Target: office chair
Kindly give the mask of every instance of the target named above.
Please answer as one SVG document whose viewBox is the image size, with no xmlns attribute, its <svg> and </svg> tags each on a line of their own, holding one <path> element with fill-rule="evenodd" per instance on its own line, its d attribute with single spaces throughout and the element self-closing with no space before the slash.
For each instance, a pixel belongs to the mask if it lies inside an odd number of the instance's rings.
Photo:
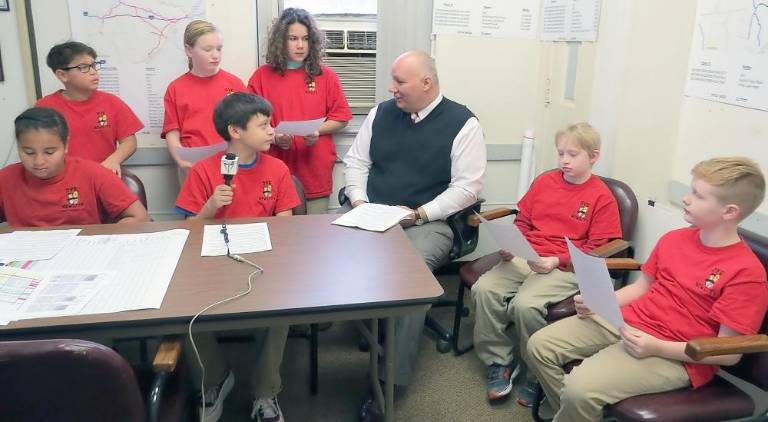
<svg viewBox="0 0 768 422">
<path fill-rule="evenodd" d="M 630 187 L 621 181 L 606 177 L 601 177 L 613 194 L 618 204 L 623 237 L 612 241 L 590 252 L 593 255 L 603 257 L 633 257 L 633 251 L 630 245 L 637 219 L 638 207 L 636 196 Z M 465 290 L 470 289 L 484 273 L 488 271 L 502 261 L 498 251 L 484 256 L 462 266 L 459 272 L 461 282 L 459 286 L 454 314 L 454 322 L 452 334 L 452 347 L 455 355 L 462 355 L 473 348 L 472 344 L 461 346 L 460 339 L 461 317 L 467 315 L 464 303 Z M 573 302 L 573 296 L 548 307 L 545 319 L 550 322 L 575 314 L 575 306 Z M 491 220 L 509 215 L 517 214 L 517 210 L 501 208 L 482 213 L 485 219 Z M 612 269 L 612 278 L 619 280 L 618 287 L 626 283 L 628 275 L 627 271 L 617 272 L 623 269 L 617 266 Z M 480 225 L 479 217 L 471 216 L 469 224 L 474 225 Z"/>
<path fill-rule="evenodd" d="M 728 337 L 699 338 L 687 342 L 685 353 L 696 361 L 709 356 L 733 354 L 744 354 L 741 360 L 734 366 L 722 366 L 720 369 L 758 388 L 758 397 L 753 397 L 734 384 L 718 375 L 709 383 L 697 389 L 686 388 L 665 392 L 631 397 L 604 408 L 604 419 L 626 421 L 658 421 L 697 422 L 731 420 L 767 420 L 766 404 L 768 400 L 768 328 L 768 315 L 765 316 L 759 335 L 747 335 Z M 768 240 L 747 232 L 740 232 L 744 239 L 761 261 L 764 267 L 768 270 Z M 543 398 L 543 393 L 540 387 L 533 408 L 533 417 L 537 422 L 541 420 L 538 415 L 538 409 Z M 640 264 L 634 260 L 624 259 L 621 264 L 625 269 L 640 270 Z M 573 361 L 564 366 L 567 373 L 582 361 Z"/>
<path fill-rule="evenodd" d="M 150 376 L 140 371 L 135 371 L 124 358 L 108 347 L 87 341 L 66 339 L 0 342 L 0 413 L 2 420 L 10 422 L 54 420 L 59 421 L 186 421 L 188 408 L 185 370 L 177 364 L 181 350 L 181 339 L 164 340 L 156 355 Z"/>
<path fill-rule="evenodd" d="M 140 178 L 130 171 L 123 167 L 121 170 L 121 178 L 123 182 L 132 192 L 138 196 L 139 200 L 146 209 L 147 207 L 147 197 L 144 185 Z"/>
</svg>

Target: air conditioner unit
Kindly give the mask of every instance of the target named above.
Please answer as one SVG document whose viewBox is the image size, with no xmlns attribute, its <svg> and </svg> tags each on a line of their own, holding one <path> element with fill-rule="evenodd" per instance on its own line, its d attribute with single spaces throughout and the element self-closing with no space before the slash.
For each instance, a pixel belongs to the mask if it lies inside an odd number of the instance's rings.
<svg viewBox="0 0 768 422">
<path fill-rule="evenodd" d="M 354 108 L 369 108 L 375 105 L 376 63 L 376 31 L 343 29 L 324 29 L 326 36 L 326 55 L 324 62 L 337 73 L 343 87 L 350 106 Z"/>
</svg>

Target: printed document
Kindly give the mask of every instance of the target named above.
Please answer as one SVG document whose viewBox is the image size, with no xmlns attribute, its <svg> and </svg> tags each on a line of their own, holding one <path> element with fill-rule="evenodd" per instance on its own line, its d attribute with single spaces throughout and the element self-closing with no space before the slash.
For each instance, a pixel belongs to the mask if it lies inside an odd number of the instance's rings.
<svg viewBox="0 0 768 422">
<path fill-rule="evenodd" d="M 298 121 L 281 121 L 275 129 L 275 134 L 289 134 L 299 136 L 304 136 L 312 134 L 317 131 L 327 118 L 323 117 L 314 120 Z"/>
<path fill-rule="evenodd" d="M 7 263 L 12 261 L 27 260 L 43 260 L 52 258 L 68 244 L 82 230 L 78 229 L 69 229 L 65 230 L 23 231 L 16 231 L 9 233 L 0 235 L 0 262 Z"/>
<path fill-rule="evenodd" d="M 332 224 L 351 227 L 357 227 L 366 230 L 379 232 L 383 232 L 397 224 L 404 218 L 412 213 L 400 207 L 369 203 L 365 203 L 354 208 L 332 222 Z"/>
<path fill-rule="evenodd" d="M 231 254 L 240 254 L 267 251 L 272 249 L 271 241 L 268 228 L 266 223 L 251 223 L 243 224 L 227 225 L 227 233 L 229 240 L 229 250 Z M 222 256 L 227 254 L 227 248 L 225 243 L 221 225 L 205 225 L 204 229 L 201 256 Z"/>
</svg>

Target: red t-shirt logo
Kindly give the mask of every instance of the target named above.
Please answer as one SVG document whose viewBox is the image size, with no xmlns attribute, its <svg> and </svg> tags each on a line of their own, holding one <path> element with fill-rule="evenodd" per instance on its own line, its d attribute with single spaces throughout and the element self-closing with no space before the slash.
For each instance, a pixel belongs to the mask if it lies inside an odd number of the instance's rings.
<svg viewBox="0 0 768 422">
<path fill-rule="evenodd" d="M 273 189 L 272 182 L 270 181 L 263 181 L 262 184 L 263 185 L 262 192 L 262 198 L 260 199 L 264 200 L 272 198 L 273 193 Z"/>
<path fill-rule="evenodd" d="M 582 221 L 583 221 L 587 218 L 588 212 L 589 214 L 590 204 L 587 202 L 581 201 L 577 211 L 571 216 L 577 220 Z"/>
<path fill-rule="evenodd" d="M 709 275 L 704 282 L 704 286 L 708 289 L 712 289 L 715 285 L 716 282 L 720 279 L 723 274 L 722 270 L 716 268 L 711 271 Z"/>
<path fill-rule="evenodd" d="M 108 117 L 106 112 L 97 112 L 97 124 L 94 129 L 99 129 L 108 127 L 109 126 Z"/>
</svg>

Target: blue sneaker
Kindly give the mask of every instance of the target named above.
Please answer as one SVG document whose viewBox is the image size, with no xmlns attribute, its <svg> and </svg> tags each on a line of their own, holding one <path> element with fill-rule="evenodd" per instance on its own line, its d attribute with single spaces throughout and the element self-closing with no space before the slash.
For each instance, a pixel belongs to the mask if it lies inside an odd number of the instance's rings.
<svg viewBox="0 0 768 422">
<path fill-rule="evenodd" d="M 515 395 L 517 403 L 523 406 L 528 408 L 532 407 L 536 399 L 537 391 L 539 387 L 538 383 L 534 381 L 529 382 L 524 382 L 524 384 L 519 386 L 515 386 Z"/>
<path fill-rule="evenodd" d="M 512 391 L 512 368 L 494 363 L 489 366 L 486 386 L 487 396 L 490 401 L 497 400 L 506 396 Z"/>
</svg>

